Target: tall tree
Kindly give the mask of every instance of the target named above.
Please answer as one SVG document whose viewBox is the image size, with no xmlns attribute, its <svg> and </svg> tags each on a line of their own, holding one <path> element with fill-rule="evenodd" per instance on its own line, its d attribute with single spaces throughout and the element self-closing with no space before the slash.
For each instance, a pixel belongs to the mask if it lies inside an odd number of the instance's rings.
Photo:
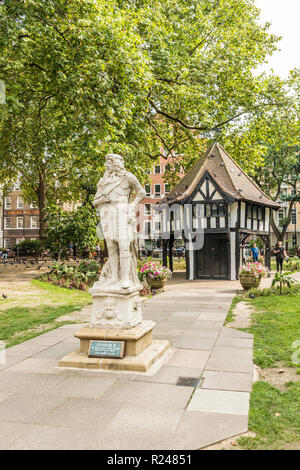
<svg viewBox="0 0 300 470">
<path fill-rule="evenodd" d="M 77 197 L 75 190 L 79 179 L 91 173 L 98 174 L 102 171 L 104 154 L 109 150 L 124 153 L 126 163 L 140 178 L 145 179 L 145 169 L 149 163 L 149 157 L 155 159 L 165 149 L 165 155 L 183 154 L 188 167 L 203 149 L 203 136 L 206 140 L 213 139 L 215 130 L 222 129 L 225 134 L 234 133 L 238 119 L 247 120 L 272 108 L 284 107 L 285 101 L 280 80 L 274 77 L 258 76 L 252 71 L 276 49 L 276 38 L 268 33 L 268 25 L 259 25 L 259 11 L 252 0 L 139 0 L 95 0 L 0 0 L 0 77 L 5 83 L 7 91 L 6 105 L 0 105 L 2 111 L 0 145 L 0 159 L 3 167 L 2 178 L 19 174 L 27 197 L 38 201 L 43 221 L 47 204 Z M 255 161 L 255 156 L 248 155 L 247 162 Z M 41 237 L 45 229 L 41 223 Z"/>
</svg>

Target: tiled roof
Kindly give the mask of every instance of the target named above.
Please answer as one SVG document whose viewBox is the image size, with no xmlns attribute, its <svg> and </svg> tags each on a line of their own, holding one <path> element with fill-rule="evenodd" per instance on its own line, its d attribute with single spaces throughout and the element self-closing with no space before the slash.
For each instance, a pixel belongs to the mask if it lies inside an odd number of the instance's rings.
<svg viewBox="0 0 300 470">
<path fill-rule="evenodd" d="M 209 148 L 206 152 L 193 166 L 188 172 L 166 197 L 162 201 L 162 203 L 172 203 L 183 200 L 192 194 L 204 173 L 207 171 L 223 192 L 237 200 L 253 202 L 262 205 L 268 206 L 277 209 L 281 206 L 270 199 L 227 153 L 220 144 L 216 144 Z"/>
</svg>

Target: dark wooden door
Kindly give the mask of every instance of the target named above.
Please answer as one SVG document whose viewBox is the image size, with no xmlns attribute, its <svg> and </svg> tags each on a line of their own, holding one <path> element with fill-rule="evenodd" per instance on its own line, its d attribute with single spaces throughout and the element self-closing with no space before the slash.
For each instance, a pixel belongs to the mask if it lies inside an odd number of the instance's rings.
<svg viewBox="0 0 300 470">
<path fill-rule="evenodd" d="M 203 249 L 195 251 L 195 258 L 196 278 L 201 279 L 209 278 L 220 279 L 228 279 L 228 263 L 229 255 L 228 257 L 229 244 L 225 235 L 205 235 Z"/>
</svg>

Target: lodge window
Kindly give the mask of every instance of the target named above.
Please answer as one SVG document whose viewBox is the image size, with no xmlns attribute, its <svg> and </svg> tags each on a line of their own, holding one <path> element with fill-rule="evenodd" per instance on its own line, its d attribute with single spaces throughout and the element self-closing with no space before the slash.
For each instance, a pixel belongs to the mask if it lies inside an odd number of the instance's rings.
<svg viewBox="0 0 300 470">
<path fill-rule="evenodd" d="M 260 206 L 258 209 L 258 218 L 259 220 L 263 220 L 263 210 Z"/>
<path fill-rule="evenodd" d="M 247 216 L 248 218 L 252 218 L 252 206 L 248 205 L 247 208 Z"/>
<path fill-rule="evenodd" d="M 225 210 L 224 205 L 223 203 L 219 203 L 218 208 L 218 215 L 220 216 L 224 216 L 225 214 Z"/>
<path fill-rule="evenodd" d="M 210 217 L 211 215 L 211 206 L 210 204 L 206 204 L 205 207 L 205 215 L 206 217 Z"/>
<path fill-rule="evenodd" d="M 218 214 L 218 208 L 217 204 L 213 204 L 212 206 L 211 215 L 213 216 L 217 216 Z"/>
</svg>

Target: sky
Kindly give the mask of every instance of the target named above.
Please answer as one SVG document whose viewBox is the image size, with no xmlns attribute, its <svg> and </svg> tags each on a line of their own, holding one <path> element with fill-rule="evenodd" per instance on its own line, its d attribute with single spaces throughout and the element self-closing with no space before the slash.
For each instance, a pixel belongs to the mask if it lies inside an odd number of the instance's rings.
<svg viewBox="0 0 300 470">
<path fill-rule="evenodd" d="M 261 15 L 262 23 L 269 22 L 271 23 L 270 31 L 276 35 L 283 36 L 277 47 L 282 50 L 278 50 L 269 58 L 268 65 L 263 66 L 263 70 L 273 69 L 275 74 L 279 75 L 283 78 L 287 77 L 290 70 L 296 67 L 300 67 L 300 0 L 255 0 L 256 6 L 261 9 Z"/>
</svg>

